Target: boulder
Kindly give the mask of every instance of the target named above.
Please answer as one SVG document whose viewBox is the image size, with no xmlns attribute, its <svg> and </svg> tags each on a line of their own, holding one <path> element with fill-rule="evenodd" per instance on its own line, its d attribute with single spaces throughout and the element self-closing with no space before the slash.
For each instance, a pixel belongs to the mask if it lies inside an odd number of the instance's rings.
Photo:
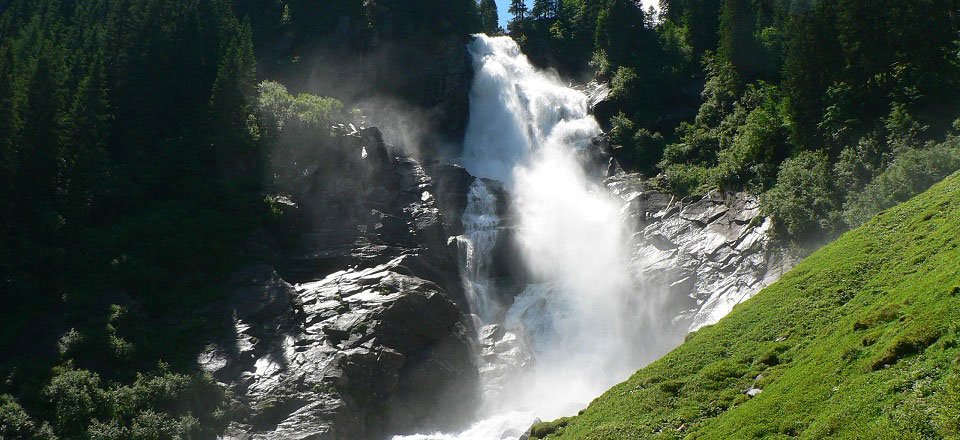
<svg viewBox="0 0 960 440">
<path fill-rule="evenodd" d="M 272 268 L 258 263 L 234 274 L 232 294 L 224 305 L 235 333 L 208 348 L 200 355 L 199 366 L 229 387 L 249 410 L 247 419 L 231 428 L 230 437 L 260 439 L 285 438 L 352 439 L 379 438 L 388 433 L 411 431 L 423 426 L 448 427 L 469 417 L 478 391 L 478 370 L 474 362 L 473 347 L 458 309 L 437 284 L 412 275 L 398 260 L 367 269 L 339 271 L 317 281 L 293 286 L 282 280 Z"/>
</svg>

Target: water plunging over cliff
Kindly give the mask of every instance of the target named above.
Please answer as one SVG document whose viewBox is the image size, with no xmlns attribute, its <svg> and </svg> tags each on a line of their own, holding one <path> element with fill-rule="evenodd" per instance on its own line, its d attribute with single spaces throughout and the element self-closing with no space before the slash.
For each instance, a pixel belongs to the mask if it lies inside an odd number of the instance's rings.
<svg viewBox="0 0 960 440">
<path fill-rule="evenodd" d="M 466 134 L 462 164 L 474 176 L 502 181 L 509 196 L 521 261 L 538 283 L 529 285 L 509 303 L 501 304 L 485 272 L 499 222 L 487 188 L 479 178 L 471 189 L 464 218 L 466 234 L 460 238 L 468 292 L 471 308 L 482 324 L 497 324 L 496 331 L 518 339 L 531 353 L 533 362 L 497 373 L 494 381 L 485 385 L 481 421 L 460 435 L 427 435 L 413 438 L 500 439 L 503 434 L 520 436 L 536 417 L 548 419 L 573 413 L 638 367 L 644 355 L 633 337 L 639 330 L 641 308 L 628 264 L 629 235 L 619 212 L 621 204 L 587 172 L 590 142 L 602 132 L 588 110 L 588 97 L 533 67 L 511 38 L 478 35 L 469 47 L 476 74 L 471 91 L 471 117 Z"/>
<path fill-rule="evenodd" d="M 496 198 L 484 182 L 477 178 L 468 191 L 466 208 L 462 217 L 464 232 L 458 239 L 459 259 L 463 274 L 464 289 L 471 308 L 470 312 L 476 315 L 484 322 L 491 322 L 500 310 L 499 304 L 491 298 L 489 273 L 493 249 L 497 240 L 500 220 L 496 213 Z"/>
</svg>

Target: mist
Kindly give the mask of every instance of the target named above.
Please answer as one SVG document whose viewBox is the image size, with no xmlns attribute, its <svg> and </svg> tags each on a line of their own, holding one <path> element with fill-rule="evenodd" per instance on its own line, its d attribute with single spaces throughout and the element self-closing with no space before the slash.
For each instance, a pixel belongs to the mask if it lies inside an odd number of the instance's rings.
<svg viewBox="0 0 960 440">
<path fill-rule="evenodd" d="M 465 282 L 471 309 L 481 326 L 500 325 L 508 337 L 517 339 L 516 349 L 528 351 L 533 361 L 501 370 L 481 365 L 484 395 L 477 423 L 458 435 L 430 434 L 407 438 L 480 439 L 499 438 L 505 432 L 518 436 L 538 418 L 547 420 L 576 413 L 594 398 L 658 355 L 648 349 L 656 343 L 637 342 L 656 335 L 643 333 L 649 315 L 643 289 L 633 278 L 630 257 L 630 232 L 621 214 L 623 201 L 613 196 L 591 171 L 597 166 L 590 162 L 592 141 L 603 132 L 589 112 L 587 96 L 564 85 L 555 74 L 534 68 L 511 38 L 478 35 L 469 47 L 476 71 L 470 94 L 470 114 L 460 163 L 474 176 L 503 182 L 510 202 L 515 239 L 524 265 L 536 283 L 527 285 L 510 303 L 498 304 L 497 285 L 482 268 L 491 265 L 491 236 L 501 224 L 481 178 L 472 187 L 464 218 L 465 234 L 461 238 L 461 265 L 468 270 Z M 484 376 L 486 370 L 496 370 L 496 374 Z"/>
</svg>

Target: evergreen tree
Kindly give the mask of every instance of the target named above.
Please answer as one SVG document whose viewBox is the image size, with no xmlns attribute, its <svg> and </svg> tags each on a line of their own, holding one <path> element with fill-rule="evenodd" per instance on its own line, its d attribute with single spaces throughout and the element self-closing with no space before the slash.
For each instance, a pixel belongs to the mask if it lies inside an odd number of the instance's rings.
<svg viewBox="0 0 960 440">
<path fill-rule="evenodd" d="M 542 19 L 555 18 L 556 16 L 558 0 L 534 0 L 533 7 L 530 12 L 533 18 L 538 19 Z"/>
<path fill-rule="evenodd" d="M 9 216 L 13 208 L 13 197 L 8 197 L 14 193 L 14 183 L 17 169 L 16 152 L 17 113 L 15 108 L 14 83 L 15 78 L 13 50 L 7 43 L 0 47 L 0 194 L 8 195 L 0 199 L 3 203 L 0 207 L 0 233 L 4 233 L 5 228 L 9 223 Z"/>
<path fill-rule="evenodd" d="M 750 80 L 758 78 L 762 69 L 762 51 L 754 35 L 757 19 L 752 0 L 725 0 L 723 6 L 720 27 L 720 34 L 719 53 L 736 68 L 737 72 L 745 79 Z"/>
<path fill-rule="evenodd" d="M 66 144 L 69 149 L 66 162 L 68 182 L 66 215 L 69 226 L 74 226 L 87 220 L 99 198 L 107 189 L 109 182 L 109 172 L 107 162 L 107 141 L 112 118 L 106 86 L 106 76 L 101 52 L 94 60 L 79 85 L 69 112 L 67 127 Z"/>
<path fill-rule="evenodd" d="M 596 26 L 596 47 L 605 51 L 610 62 L 617 66 L 629 65 L 636 58 L 632 55 L 639 49 L 640 41 L 639 37 L 644 25 L 643 10 L 630 0 L 611 0 L 607 6 L 599 15 Z"/>
<path fill-rule="evenodd" d="M 841 52 L 838 47 L 833 21 L 821 11 L 811 10 L 795 14 L 788 24 L 788 39 L 786 43 L 786 52 L 783 69 L 783 87 L 787 97 L 787 110 L 791 123 L 791 142 L 804 149 L 813 149 L 823 144 L 818 128 L 825 107 L 824 100 L 840 61 L 839 56 Z"/>
<path fill-rule="evenodd" d="M 481 0 L 479 6 L 484 33 L 490 35 L 494 35 L 503 31 L 500 29 L 498 8 L 495 0 Z"/>
<path fill-rule="evenodd" d="M 528 9 L 525 0 L 511 0 L 511 5 L 509 11 L 514 17 L 513 21 L 518 22 L 523 20 L 527 17 Z"/>
<path fill-rule="evenodd" d="M 713 51 L 717 49 L 722 0 L 688 0 L 682 8 L 683 14 L 681 20 L 686 29 L 687 42 L 698 56 L 707 51 Z M 676 7 L 672 5 L 668 10 L 672 10 Z"/>
<path fill-rule="evenodd" d="M 64 92 L 62 85 L 65 77 L 60 58 L 53 46 L 47 43 L 39 56 L 27 89 L 23 123 L 20 128 L 22 145 L 20 150 L 19 191 L 22 200 L 18 207 L 24 218 L 23 226 L 39 236 L 52 234 L 57 226 L 56 200 L 62 168 Z"/>
<path fill-rule="evenodd" d="M 17 159 L 17 145 L 15 136 L 17 131 L 17 113 L 14 104 L 14 80 L 13 51 L 8 44 L 3 44 L 0 48 L 0 195 L 0 229 L 0 290 L 11 293 L 12 289 L 8 284 L 14 270 L 9 240 L 13 235 L 12 224 L 17 201 L 15 196 L 18 164 Z"/>
<path fill-rule="evenodd" d="M 256 63 L 253 51 L 252 34 L 249 22 L 245 22 L 237 27 L 235 34 L 223 56 L 213 85 L 210 103 L 210 112 L 214 136 L 213 141 L 216 159 L 221 173 L 230 180 L 242 177 L 258 181 L 257 164 L 259 159 L 255 150 L 256 145 L 251 133 L 253 109 L 249 101 L 256 91 Z"/>
<path fill-rule="evenodd" d="M 651 5 L 647 10 L 644 15 L 644 27 L 651 29 L 655 28 L 658 18 L 658 14 L 656 8 Z"/>
</svg>

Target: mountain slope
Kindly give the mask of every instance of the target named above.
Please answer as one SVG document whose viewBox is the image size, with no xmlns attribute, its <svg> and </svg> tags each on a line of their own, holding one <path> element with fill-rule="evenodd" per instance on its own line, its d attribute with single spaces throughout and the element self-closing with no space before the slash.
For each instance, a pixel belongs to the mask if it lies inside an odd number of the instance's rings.
<svg viewBox="0 0 960 440">
<path fill-rule="evenodd" d="M 577 417 L 534 426 L 534 436 L 567 439 L 684 438 L 955 438 L 960 430 L 960 247 L 960 174 L 955 174 L 921 195 L 882 214 L 807 258 L 778 282 L 740 306 L 717 324 L 690 335 L 683 345 L 602 395 Z"/>
</svg>

